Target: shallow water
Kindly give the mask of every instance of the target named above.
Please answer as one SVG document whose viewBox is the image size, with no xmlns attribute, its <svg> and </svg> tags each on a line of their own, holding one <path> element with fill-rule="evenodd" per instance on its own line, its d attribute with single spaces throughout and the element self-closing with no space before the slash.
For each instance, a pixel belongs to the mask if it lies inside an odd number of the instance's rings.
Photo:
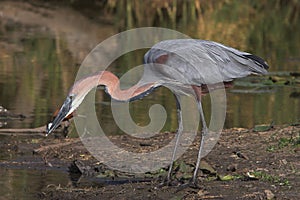
<svg viewBox="0 0 300 200">
<path fill-rule="evenodd" d="M 69 181 L 68 173 L 67 175 L 64 171 L 52 170 L 46 170 L 24 169 L 6 169 L 0 168 L 0 175 L 1 176 L 0 183 L 0 187 L 1 199 L 39 199 L 39 195 L 41 195 L 42 189 L 48 187 L 57 187 L 61 184 L 66 186 Z"/>
</svg>

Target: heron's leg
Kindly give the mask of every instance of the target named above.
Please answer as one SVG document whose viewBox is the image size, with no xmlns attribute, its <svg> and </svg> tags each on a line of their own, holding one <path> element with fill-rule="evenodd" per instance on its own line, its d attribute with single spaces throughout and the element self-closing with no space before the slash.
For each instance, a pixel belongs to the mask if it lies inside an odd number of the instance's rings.
<svg viewBox="0 0 300 200">
<path fill-rule="evenodd" d="M 172 156 L 171 162 L 168 173 L 167 178 L 167 182 L 169 183 L 171 178 L 172 168 L 173 168 L 173 164 L 175 160 L 177 148 L 178 147 L 180 138 L 182 134 L 183 129 L 182 114 L 180 102 L 180 96 L 175 94 L 176 103 L 178 124 L 178 129 L 176 134 L 176 138 L 175 145 Z"/>
<path fill-rule="evenodd" d="M 201 156 L 204 144 L 205 138 L 206 134 L 207 136 L 208 129 L 206 123 L 202 106 L 201 99 L 201 87 L 193 86 L 193 88 L 196 94 L 197 100 L 197 104 L 200 115 L 201 120 L 202 124 L 201 140 L 198 155 L 196 165 L 193 176 L 192 181 L 195 184 L 197 180 L 197 176 L 198 170 L 200 166 L 200 164 Z"/>
</svg>

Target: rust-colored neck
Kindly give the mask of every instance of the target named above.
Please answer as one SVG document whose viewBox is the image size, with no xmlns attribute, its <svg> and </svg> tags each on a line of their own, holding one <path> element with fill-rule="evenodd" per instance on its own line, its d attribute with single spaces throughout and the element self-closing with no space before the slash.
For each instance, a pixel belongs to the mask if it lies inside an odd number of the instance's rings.
<svg viewBox="0 0 300 200">
<path fill-rule="evenodd" d="M 114 99 L 121 101 L 127 101 L 134 98 L 139 95 L 149 90 L 153 87 L 155 83 L 149 83 L 141 86 L 135 85 L 127 89 L 123 90 L 120 89 L 120 81 L 117 76 L 116 76 L 112 73 L 108 71 L 102 71 L 95 74 L 82 79 L 75 83 L 75 84 L 71 90 L 70 93 L 76 94 L 80 94 L 84 93 L 86 95 L 90 90 L 99 85 L 103 85 L 106 86 L 106 92 Z"/>
<path fill-rule="evenodd" d="M 108 71 L 104 71 L 99 75 L 98 84 L 98 85 L 102 85 L 106 86 L 107 93 L 111 95 L 112 98 L 118 100 L 123 101 L 127 101 L 134 98 L 139 95 L 140 95 L 145 92 L 146 92 L 151 89 L 154 85 L 154 83 L 152 83 L 146 84 L 141 86 L 135 85 L 127 89 L 121 90 L 120 87 L 120 81 L 117 76 L 116 76 L 112 73 Z"/>
</svg>

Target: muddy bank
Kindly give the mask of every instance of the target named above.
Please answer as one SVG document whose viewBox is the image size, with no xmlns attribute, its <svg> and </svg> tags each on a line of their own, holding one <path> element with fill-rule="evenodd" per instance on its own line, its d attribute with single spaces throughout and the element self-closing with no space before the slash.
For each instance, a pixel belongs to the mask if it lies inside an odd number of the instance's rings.
<svg viewBox="0 0 300 200">
<path fill-rule="evenodd" d="M 49 185 L 36 193 L 36 198 L 49 199 L 168 199 L 271 199 L 299 199 L 300 177 L 300 126 L 276 126 L 267 131 L 257 131 L 239 128 L 224 130 L 219 141 L 211 153 L 204 158 L 199 175 L 200 188 L 194 188 L 185 186 L 191 176 L 195 164 L 199 137 L 184 155 L 176 161 L 172 186 L 159 186 L 166 174 L 167 169 L 162 169 L 158 172 L 141 175 L 128 174 L 112 170 L 93 158 L 82 144 L 79 138 L 65 138 L 58 134 L 46 138 L 39 135 L 18 135 L 18 133 L 12 133 L 1 140 L 0 145 L 4 151 L 2 156 L 12 158 L 0 163 L 2 168 L 11 168 L 16 167 L 20 168 L 51 169 L 60 169 L 70 174 L 72 184 L 64 185 Z M 175 136 L 173 132 L 159 135 L 164 140 L 154 140 L 146 145 L 142 140 L 129 138 L 125 136 L 109 136 L 111 141 L 134 151 L 138 151 L 137 146 L 142 150 L 154 148 L 159 141 L 164 141 Z"/>
</svg>

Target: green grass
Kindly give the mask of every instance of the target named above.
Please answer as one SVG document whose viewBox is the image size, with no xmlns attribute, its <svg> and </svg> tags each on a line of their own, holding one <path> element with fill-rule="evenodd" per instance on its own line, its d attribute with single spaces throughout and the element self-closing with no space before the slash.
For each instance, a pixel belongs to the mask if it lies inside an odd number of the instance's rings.
<svg viewBox="0 0 300 200">
<path fill-rule="evenodd" d="M 281 186 L 288 186 L 290 185 L 288 180 L 287 179 L 283 179 L 278 176 L 271 175 L 266 173 L 267 172 L 259 171 L 253 171 L 255 172 L 251 172 L 251 175 L 256 178 L 263 181 L 270 182 L 275 184 L 279 184 Z"/>
<path fill-rule="evenodd" d="M 287 137 L 281 138 L 279 139 L 277 144 L 276 145 L 272 145 L 268 146 L 266 150 L 270 152 L 274 152 L 274 151 L 282 149 L 286 147 L 290 147 L 295 148 L 300 146 L 300 132 L 299 135 L 297 137 L 293 137 L 285 138 Z"/>
</svg>

